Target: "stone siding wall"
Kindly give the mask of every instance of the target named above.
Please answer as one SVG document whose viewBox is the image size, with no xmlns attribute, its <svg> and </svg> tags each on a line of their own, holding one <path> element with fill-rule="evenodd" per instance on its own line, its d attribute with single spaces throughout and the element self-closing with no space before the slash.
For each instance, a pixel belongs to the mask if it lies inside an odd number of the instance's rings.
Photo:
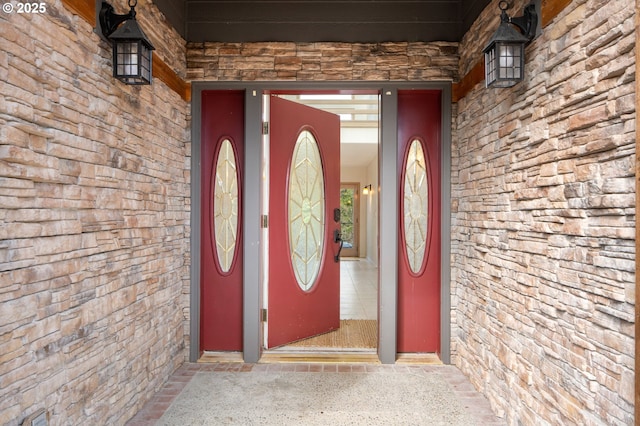
<svg viewBox="0 0 640 426">
<path fill-rule="evenodd" d="M 253 81 L 258 80 L 283 81 L 378 81 L 383 80 L 408 81 L 456 81 L 458 74 L 457 43 L 438 42 L 434 43 L 377 43 L 373 44 L 349 43 L 281 43 L 189 43 L 187 54 L 187 75 L 190 80 L 223 81 Z"/>
<path fill-rule="evenodd" d="M 635 66 L 634 1 L 574 0 L 544 29 L 543 34 L 526 49 L 526 80 L 510 89 L 487 89 L 480 85 L 459 102 L 453 150 L 453 264 L 455 362 L 488 397 L 496 413 L 507 417 L 509 425 L 574 424 L 633 424 L 634 382 L 635 216 Z M 468 36 L 460 46 L 462 70 L 481 59 L 482 42 Z M 489 5 L 474 27 L 497 26 L 498 0 Z M 515 1 L 515 11 L 521 11 L 526 1 Z"/>
<path fill-rule="evenodd" d="M 46 14 L 0 13 L 0 217 L 0 424 L 17 425 L 40 408 L 48 410 L 50 425 L 125 424 L 185 359 L 183 287 L 189 278 L 189 181 L 188 104 L 161 82 L 142 87 L 126 86 L 111 77 L 111 47 L 94 33 L 91 26 L 56 0 L 46 2 Z M 158 53 L 184 74 L 185 43 L 164 23 L 149 2 L 140 2 L 137 10 L 146 31 L 152 21 L 164 38 L 154 38 L 155 30 L 148 31 Z"/>
</svg>

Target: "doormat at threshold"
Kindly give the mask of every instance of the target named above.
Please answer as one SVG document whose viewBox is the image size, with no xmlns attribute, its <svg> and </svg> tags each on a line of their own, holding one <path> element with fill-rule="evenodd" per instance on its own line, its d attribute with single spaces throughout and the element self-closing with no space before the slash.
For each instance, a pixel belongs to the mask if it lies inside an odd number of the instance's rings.
<svg viewBox="0 0 640 426">
<path fill-rule="evenodd" d="M 376 320 L 341 320 L 339 329 L 334 331 L 313 337 L 290 344 L 291 347 L 303 347 L 307 348 L 311 347 L 326 348 L 377 348 L 377 343 L 378 329 Z"/>
</svg>

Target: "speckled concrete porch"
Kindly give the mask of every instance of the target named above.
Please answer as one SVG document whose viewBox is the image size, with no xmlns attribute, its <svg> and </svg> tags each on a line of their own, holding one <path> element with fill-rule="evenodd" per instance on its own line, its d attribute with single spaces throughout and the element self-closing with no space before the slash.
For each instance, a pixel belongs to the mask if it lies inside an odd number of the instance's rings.
<svg viewBox="0 0 640 426">
<path fill-rule="evenodd" d="M 473 425 L 493 426 L 504 425 L 504 421 L 493 414 L 486 400 L 456 367 L 441 365 L 401 365 L 317 363 L 250 364 L 234 363 L 199 364 L 188 363 L 177 370 L 165 385 L 128 424 L 129 426 L 152 425 L 418 425 L 466 426 Z"/>
</svg>

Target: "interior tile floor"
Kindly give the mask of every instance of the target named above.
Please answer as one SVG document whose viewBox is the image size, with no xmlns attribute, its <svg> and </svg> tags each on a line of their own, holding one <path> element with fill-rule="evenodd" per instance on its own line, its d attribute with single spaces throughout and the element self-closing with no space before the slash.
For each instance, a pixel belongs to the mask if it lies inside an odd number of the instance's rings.
<svg viewBox="0 0 640 426">
<path fill-rule="evenodd" d="M 378 271 L 377 266 L 365 259 L 359 258 L 342 258 L 340 264 L 340 315 L 341 319 L 377 320 L 378 300 Z"/>
</svg>

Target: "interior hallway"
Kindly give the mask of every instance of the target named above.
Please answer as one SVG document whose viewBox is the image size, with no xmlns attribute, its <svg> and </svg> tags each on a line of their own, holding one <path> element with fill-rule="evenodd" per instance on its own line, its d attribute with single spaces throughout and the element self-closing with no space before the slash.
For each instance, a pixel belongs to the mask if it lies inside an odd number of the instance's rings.
<svg viewBox="0 0 640 426">
<path fill-rule="evenodd" d="M 340 304 L 340 319 L 346 319 L 369 320 L 377 320 L 378 300 L 378 271 L 377 266 L 365 259 L 357 258 L 342 258 L 340 266 Z"/>
<path fill-rule="evenodd" d="M 127 425 L 132 426 L 165 425 L 346 425 L 380 425 L 503 426 L 507 423 L 493 414 L 486 398 L 476 391 L 466 377 L 455 366 L 437 365 L 401 365 L 322 363 L 302 363 L 258 364 L 228 363 L 207 364 L 187 363 L 178 369 L 163 387 Z"/>
</svg>

